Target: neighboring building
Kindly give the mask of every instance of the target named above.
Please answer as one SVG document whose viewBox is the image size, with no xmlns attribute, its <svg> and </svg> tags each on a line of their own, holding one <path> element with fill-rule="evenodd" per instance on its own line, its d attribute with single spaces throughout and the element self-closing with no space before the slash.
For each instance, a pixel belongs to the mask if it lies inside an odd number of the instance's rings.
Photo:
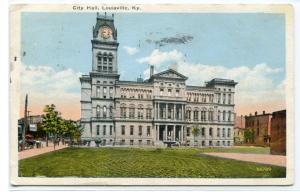
<svg viewBox="0 0 300 192">
<path fill-rule="evenodd" d="M 280 110 L 282 111 L 277 111 L 272 113 L 272 117 L 271 122 L 272 126 L 271 131 L 271 144 L 270 142 L 271 152 L 273 154 L 278 154 L 285 155 L 286 153 L 286 110 Z"/>
<path fill-rule="evenodd" d="M 196 139 L 198 145 L 205 146 L 233 146 L 234 104 L 235 85 L 238 84 L 232 80 L 220 79 L 214 79 L 205 83 L 205 86 L 195 86 L 185 85 L 188 78 L 174 70 L 170 69 L 154 74 L 154 66 L 150 67 L 150 78 L 146 80 L 139 78 L 135 81 L 123 81 L 119 80 L 117 56 L 118 47 L 117 34 L 113 17 L 97 15 L 96 24 L 93 28 L 92 51 L 92 70 L 88 75 L 84 75 L 80 78 L 81 84 L 81 125 L 84 129 L 82 139 L 97 140 L 100 138 L 102 145 L 162 145 L 167 141 L 176 141 L 183 145 L 190 145 L 194 144 L 194 138 L 192 134 L 192 128 L 196 126 L 200 128 L 201 133 Z"/>
<path fill-rule="evenodd" d="M 42 123 L 43 120 L 42 115 L 32 115 L 34 116 L 29 116 L 27 117 L 28 125 L 27 129 L 26 130 L 26 134 L 30 133 L 31 134 L 35 135 L 36 131 L 37 133 L 37 128 L 38 124 Z M 22 133 L 24 125 L 24 118 L 22 118 L 18 120 L 18 135 L 19 141 L 22 137 Z"/>
<path fill-rule="evenodd" d="M 234 143 L 237 144 L 243 144 L 244 142 L 244 138 L 245 122 L 245 117 L 243 116 L 236 116 L 235 120 L 234 131 Z"/>
<path fill-rule="evenodd" d="M 264 113 L 266 112 L 264 110 L 262 114 L 257 114 L 257 112 L 256 111 L 253 117 L 251 113 L 249 116 L 245 116 L 245 132 L 247 131 L 251 131 L 252 135 L 252 137 L 250 140 L 246 138 L 246 142 L 249 143 L 262 146 L 268 145 L 270 144 L 271 130 L 271 120 L 272 114 L 268 113 Z"/>
</svg>

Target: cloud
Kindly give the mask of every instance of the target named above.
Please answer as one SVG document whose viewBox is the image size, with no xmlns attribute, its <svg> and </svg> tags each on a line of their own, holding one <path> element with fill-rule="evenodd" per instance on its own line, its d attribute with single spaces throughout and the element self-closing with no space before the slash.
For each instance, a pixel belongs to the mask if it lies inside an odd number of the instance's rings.
<svg viewBox="0 0 300 192">
<path fill-rule="evenodd" d="M 74 71 L 72 69 L 56 70 L 54 68 L 47 66 L 41 66 L 21 65 L 21 74 L 20 78 L 21 88 L 21 96 L 23 99 L 26 93 L 29 95 L 29 109 L 31 106 L 36 108 L 38 107 L 40 112 L 45 105 L 50 104 L 54 104 L 59 108 L 63 110 L 62 111 L 63 116 L 79 118 L 80 110 L 79 106 L 80 104 L 80 83 L 79 78 L 81 74 Z M 71 108 L 74 114 L 68 114 Z M 62 105 L 64 108 L 66 109 L 62 109 Z"/>
<path fill-rule="evenodd" d="M 180 52 L 175 49 L 175 50 L 168 52 L 161 52 L 160 50 L 156 49 L 149 55 L 151 56 L 141 58 L 137 60 L 138 63 L 145 64 L 156 65 L 158 66 L 164 63 L 174 62 L 175 63 L 179 61 L 185 60 L 184 59 L 184 55 Z"/>
<path fill-rule="evenodd" d="M 147 57 L 138 59 L 138 63 L 146 63 L 155 65 L 158 72 L 170 66 L 176 66 L 178 71 L 189 78 L 187 84 L 202 86 L 205 81 L 208 81 L 214 78 L 226 78 L 235 80 L 238 84 L 236 88 L 235 100 L 237 105 L 246 103 L 254 105 L 263 105 L 264 102 L 284 102 L 285 98 L 285 91 L 284 87 L 285 83 L 284 79 L 277 84 L 273 78 L 284 71 L 282 68 L 273 68 L 265 63 L 261 63 L 257 64 L 253 67 L 243 66 L 243 65 L 230 68 L 226 66 L 186 62 L 186 59 L 181 52 L 175 49 L 171 51 L 163 52 L 156 49 Z M 146 70 L 144 74 L 149 74 Z"/>
<path fill-rule="evenodd" d="M 139 50 L 135 47 L 124 46 L 123 48 L 124 48 L 127 53 L 127 54 L 132 55 L 133 55 L 139 52 Z"/>
<path fill-rule="evenodd" d="M 177 34 L 174 36 L 166 37 L 158 38 L 160 39 L 150 38 L 146 39 L 145 41 L 150 44 L 153 43 L 156 45 L 160 47 L 170 44 L 185 44 L 193 40 L 194 37 L 190 35 L 184 34 Z"/>
</svg>

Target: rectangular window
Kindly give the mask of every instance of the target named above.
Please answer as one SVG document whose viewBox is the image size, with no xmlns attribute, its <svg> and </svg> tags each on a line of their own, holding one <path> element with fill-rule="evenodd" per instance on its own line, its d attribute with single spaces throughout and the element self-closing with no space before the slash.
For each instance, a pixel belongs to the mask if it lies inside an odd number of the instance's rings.
<svg viewBox="0 0 300 192">
<path fill-rule="evenodd" d="M 194 121 L 198 121 L 199 120 L 198 115 L 199 117 L 199 111 L 194 111 Z"/>
<path fill-rule="evenodd" d="M 106 98 L 107 92 L 107 88 L 105 87 L 103 87 L 103 98 Z"/>
<path fill-rule="evenodd" d="M 213 129 L 211 128 L 209 128 L 209 136 L 213 136 Z"/>
<path fill-rule="evenodd" d="M 126 118 L 126 108 L 125 107 L 121 107 L 120 109 L 120 113 L 122 114 L 120 114 L 121 118 Z"/>
<path fill-rule="evenodd" d="M 96 97 L 100 97 L 100 86 L 97 86 L 96 91 Z"/>
<path fill-rule="evenodd" d="M 122 125 L 121 128 L 121 134 L 124 135 L 125 135 L 125 125 Z"/>
<path fill-rule="evenodd" d="M 161 88 L 160 91 L 160 96 L 163 96 L 164 89 Z"/>
<path fill-rule="evenodd" d="M 217 137 L 220 137 L 220 128 L 217 128 Z"/>
<path fill-rule="evenodd" d="M 179 97 L 180 90 L 178 89 L 176 89 L 176 97 Z"/>
<path fill-rule="evenodd" d="M 205 146 L 205 141 L 202 141 L 202 146 Z"/>
<path fill-rule="evenodd" d="M 217 141 L 217 146 L 220 146 L 220 141 Z"/>
<path fill-rule="evenodd" d="M 130 128 L 130 135 L 133 135 L 134 133 L 134 126 L 131 125 Z"/>
<path fill-rule="evenodd" d="M 133 119 L 135 116 L 135 108 L 129 108 L 129 118 Z"/>
<path fill-rule="evenodd" d="M 228 104 L 231 104 L 231 94 L 228 94 Z"/>
<path fill-rule="evenodd" d="M 139 145 L 142 145 L 142 140 L 137 141 L 139 142 Z"/>
<path fill-rule="evenodd" d="M 232 129 L 228 128 L 227 137 L 231 137 L 231 130 Z"/>
<path fill-rule="evenodd" d="M 143 108 L 138 108 L 138 119 L 143 119 Z"/>
<path fill-rule="evenodd" d="M 227 145 L 230 146 L 230 141 L 227 141 Z"/>
<path fill-rule="evenodd" d="M 187 136 L 190 136 L 190 128 L 188 126 L 187 131 Z"/>
<path fill-rule="evenodd" d="M 213 146 L 213 144 L 211 140 L 209 142 L 209 146 Z"/>
<path fill-rule="evenodd" d="M 202 137 L 206 136 L 205 135 L 205 128 L 202 128 L 201 131 Z"/>
<path fill-rule="evenodd" d="M 222 141 L 224 147 L 225 145 L 226 147 L 225 141 Z"/>
<path fill-rule="evenodd" d="M 125 145 L 125 140 L 123 138 L 121 141 L 121 145 Z"/>
<path fill-rule="evenodd" d="M 130 145 L 133 145 L 134 141 L 135 140 L 130 140 Z"/>
<path fill-rule="evenodd" d="M 100 125 L 97 125 L 96 134 L 99 135 L 100 133 Z"/>
<path fill-rule="evenodd" d="M 228 121 L 231 121 L 231 111 L 228 111 Z"/>
<path fill-rule="evenodd" d="M 112 135 L 112 130 L 113 126 L 111 124 L 110 126 L 110 135 Z"/>
<path fill-rule="evenodd" d="M 152 117 L 152 110 L 150 109 L 146 109 L 146 117 L 147 119 L 151 119 Z"/>
<path fill-rule="evenodd" d="M 113 96 L 113 87 L 110 87 L 109 90 L 109 95 L 111 99 Z"/>
<path fill-rule="evenodd" d="M 106 125 L 103 125 L 103 135 L 106 135 Z"/>
<path fill-rule="evenodd" d="M 151 141 L 149 140 L 147 140 L 147 145 L 150 145 L 151 143 Z"/>
<path fill-rule="evenodd" d="M 225 128 L 223 128 L 222 131 L 222 137 L 225 137 Z"/>
<path fill-rule="evenodd" d="M 150 126 L 147 126 L 147 136 L 150 136 L 150 132 L 151 128 Z"/>
<path fill-rule="evenodd" d="M 226 94 L 223 94 L 223 104 L 225 104 L 226 98 Z"/>
<path fill-rule="evenodd" d="M 138 135 L 141 136 L 142 134 L 142 126 L 139 126 L 139 131 Z"/>
</svg>

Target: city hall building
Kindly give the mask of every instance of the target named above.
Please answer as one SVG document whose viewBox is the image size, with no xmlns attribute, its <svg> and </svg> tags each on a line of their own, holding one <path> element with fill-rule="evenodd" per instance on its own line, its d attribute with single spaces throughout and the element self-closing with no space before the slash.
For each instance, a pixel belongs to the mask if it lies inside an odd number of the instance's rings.
<svg viewBox="0 0 300 192">
<path fill-rule="evenodd" d="M 93 28 L 92 51 L 92 69 L 89 75 L 80 76 L 81 88 L 81 125 L 84 129 L 82 139 L 98 141 L 100 140 L 102 145 L 141 145 L 160 146 L 170 142 L 176 143 L 182 146 L 229 146 L 233 145 L 234 132 L 234 100 L 235 86 L 237 83 L 232 80 L 222 79 L 216 78 L 206 82 L 204 86 L 192 86 L 185 84 L 188 78 L 176 70 L 170 69 L 154 74 L 154 67 L 150 66 L 150 78 L 145 80 L 138 78 L 137 81 L 127 81 L 119 80 L 120 76 L 118 72 L 118 62 L 117 57 L 119 44 L 117 40 L 117 31 L 114 25 L 114 18 L 110 16 L 103 16 L 97 15 L 96 24 Z M 194 136 L 192 131 L 194 127 L 198 127 L 200 131 L 199 135 Z"/>
</svg>

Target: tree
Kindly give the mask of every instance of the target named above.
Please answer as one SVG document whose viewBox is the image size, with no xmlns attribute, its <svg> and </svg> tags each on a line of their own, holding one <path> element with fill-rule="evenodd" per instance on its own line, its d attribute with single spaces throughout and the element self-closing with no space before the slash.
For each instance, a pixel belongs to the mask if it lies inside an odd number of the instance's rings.
<svg viewBox="0 0 300 192">
<path fill-rule="evenodd" d="M 59 124 L 58 111 L 55 110 L 56 106 L 53 104 L 50 105 L 46 105 L 43 111 L 45 114 L 42 115 L 43 119 L 43 121 L 42 125 L 41 125 L 43 129 L 46 133 L 46 146 L 48 146 L 48 140 L 49 134 L 51 134 L 56 137 L 57 131 L 59 128 Z M 55 141 L 53 141 L 54 145 L 54 149 L 55 147 Z"/>
<path fill-rule="evenodd" d="M 195 139 L 200 134 L 200 130 L 198 126 L 195 126 L 192 128 L 192 133 L 194 137 L 194 143 L 195 143 L 195 140 L 197 140 Z M 194 144 L 195 145 L 195 144 Z"/>
<path fill-rule="evenodd" d="M 245 129 L 244 134 L 244 139 L 247 143 L 252 142 L 253 142 L 254 134 L 254 133 L 253 129 Z"/>
</svg>

